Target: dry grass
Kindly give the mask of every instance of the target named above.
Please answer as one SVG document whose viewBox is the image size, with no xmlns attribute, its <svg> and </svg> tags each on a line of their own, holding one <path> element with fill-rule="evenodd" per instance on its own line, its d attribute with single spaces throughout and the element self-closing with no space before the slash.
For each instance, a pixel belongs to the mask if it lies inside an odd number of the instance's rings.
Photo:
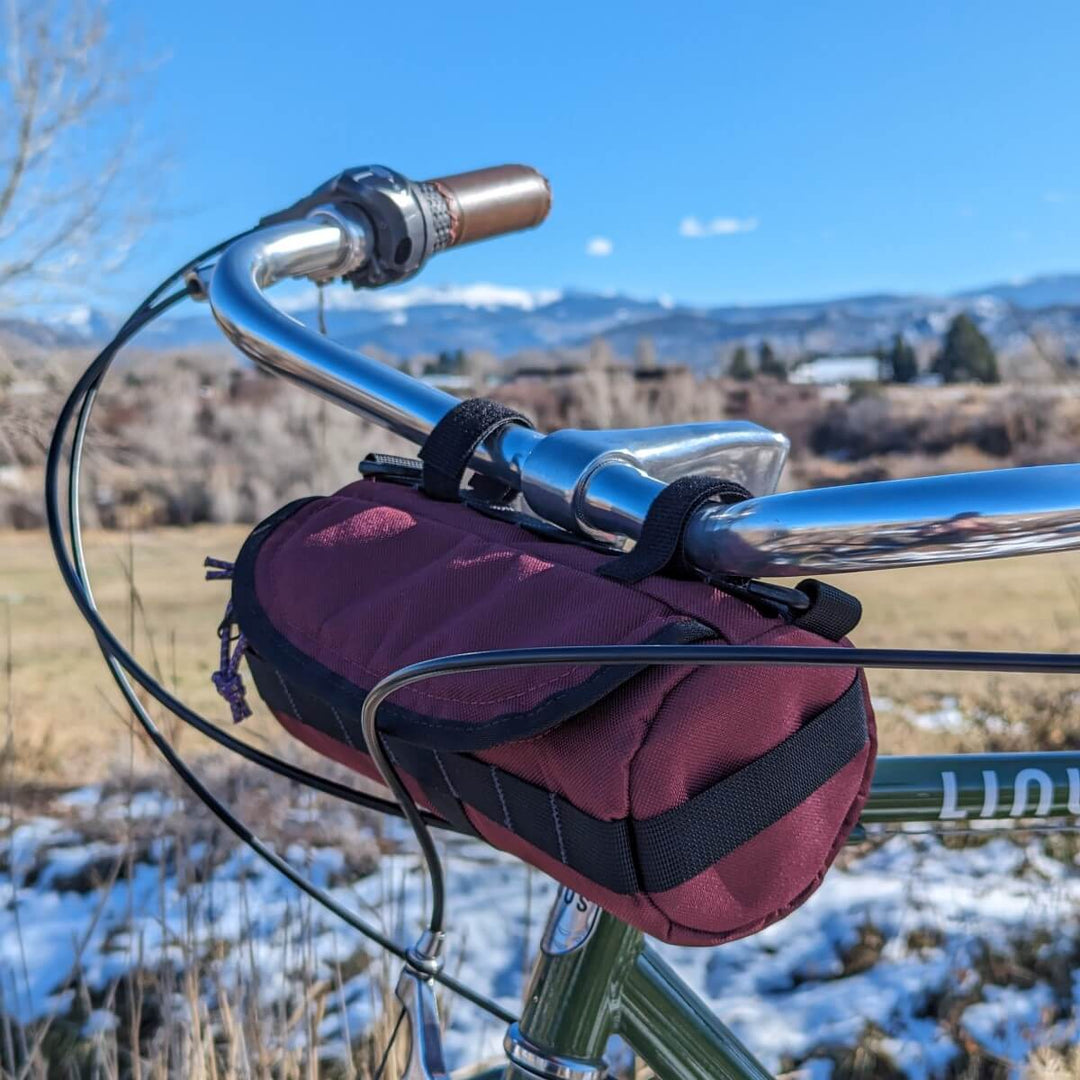
<svg viewBox="0 0 1080 1080">
<path fill-rule="evenodd" d="M 10 686 L 0 687 L 5 701 L 10 692 L 14 729 L 14 774 L 20 779 L 80 783 L 113 775 L 129 761 L 128 712 L 112 683 L 93 638 L 77 612 L 56 570 L 47 536 L 39 532 L 0 532 L 0 649 L 4 649 L 5 621 L 11 620 Z M 228 711 L 209 683 L 217 652 L 216 632 L 227 597 L 227 583 L 205 583 L 202 560 L 208 553 L 231 559 L 247 534 L 243 527 L 216 526 L 134 533 L 103 532 L 90 535 L 87 545 L 97 601 L 109 623 L 124 641 L 130 641 L 133 623 L 136 657 L 184 700 L 211 717 L 227 723 Z M 243 728 L 245 736 L 256 739 L 279 739 L 276 725 L 259 716 Z M 181 725 L 177 733 L 181 750 L 202 751 L 210 744 Z M 139 600 L 132 611 L 129 568 L 133 565 Z"/>
<path fill-rule="evenodd" d="M 59 579 L 46 535 L 39 532 L 0 532 L 0 639 L 7 619 L 11 618 L 11 684 L 0 688 L 5 698 L 10 690 L 16 734 L 14 772 L 24 780 L 81 782 L 109 775 L 129 758 L 128 718 L 93 641 Z M 866 646 L 1064 650 L 1080 651 L 1080 552 L 1034 558 L 837 577 L 835 582 L 859 595 L 866 611 L 856 640 Z M 120 636 L 129 639 L 133 621 L 136 656 L 184 699 L 209 716 L 225 722 L 228 714 L 208 678 L 216 660 L 216 629 L 224 607 L 227 585 L 203 582 L 202 559 L 207 553 L 231 559 L 248 531 L 241 526 L 199 526 L 132 533 L 99 532 L 86 540 L 99 604 Z M 915 708 L 932 707 L 941 695 L 953 695 L 965 704 L 1001 702 L 1000 711 L 1017 711 L 1059 693 L 1066 680 L 1017 674 L 992 680 L 984 674 L 873 671 L 869 677 L 875 694 Z M 883 748 L 896 753 L 957 749 L 959 738 L 919 731 L 884 717 Z M 245 736 L 296 750 L 264 715 L 258 715 L 242 727 Z M 178 732 L 182 750 L 205 750 L 202 738 L 184 728 Z M 140 603 L 132 610 L 128 568 L 133 565 Z"/>
<path fill-rule="evenodd" d="M 1025 1080 L 1077 1080 L 1080 1076 L 1080 1048 L 1074 1048 L 1070 1051 L 1062 1052 L 1050 1050 L 1040 1050 L 1034 1054 L 1024 1075 Z"/>
<path fill-rule="evenodd" d="M 838 576 L 832 582 L 856 594 L 863 603 L 864 619 L 853 637 L 865 647 L 888 647 L 1080 652 L 1080 553 L 1072 552 L 1045 556 Z M 1041 714 L 1077 689 L 1075 680 L 1060 676 L 1016 675 L 991 676 L 985 673 L 872 670 L 867 674 L 874 695 L 914 709 L 934 708 L 943 696 L 955 697 L 965 711 L 990 710 L 1020 721 L 1032 717 L 1036 705 Z M 959 737 L 915 730 L 902 723 L 889 724 L 889 714 L 883 714 L 882 749 L 891 753 L 921 753 L 976 749 L 977 731 Z M 1010 746 L 1010 749 L 1057 749 L 1056 745 Z"/>
<path fill-rule="evenodd" d="M 54 848 L 44 844 L 22 876 L 26 884 L 60 851 L 105 842 L 116 854 L 94 856 L 74 875 L 53 882 L 56 894 L 95 895 L 99 900 L 72 944 L 69 971 L 55 986 L 55 1011 L 22 1026 L 4 1011 L 5 993 L 20 999 L 20 964 L 0 972 L 0 1080 L 47 1080 L 85 1077 L 100 1080 L 188 1077 L 216 1080 L 355 1080 L 370 1078 L 385 1054 L 400 1062 L 404 1041 L 390 1042 L 397 1013 L 391 992 L 397 964 L 381 954 L 374 958 L 362 947 L 344 960 L 316 960 L 318 930 L 306 900 L 291 904 L 271 937 L 264 919 L 249 908 L 248 876 L 215 881 L 214 873 L 233 856 L 238 842 L 177 785 L 174 805 L 163 803 L 161 815 L 118 817 L 116 797 L 106 814 L 48 802 L 35 807 L 7 807 L 13 822 L 29 820 L 37 808 L 60 816 L 69 831 L 59 834 Z M 345 863 L 359 879 L 372 871 L 385 849 L 362 826 L 365 817 L 314 796 L 306 809 L 319 805 L 319 815 L 293 815 L 295 793 L 278 780 L 209 767 L 212 786 L 230 789 L 240 815 L 259 822 L 279 845 L 308 851 L 325 846 L 332 835 L 352 852 Z M 160 912 L 161 938 L 156 940 L 154 923 L 132 909 L 119 921 L 105 910 L 114 887 L 130 886 L 139 868 L 152 867 L 158 882 L 157 895 L 143 893 L 141 902 Z M 379 1003 L 380 1017 L 370 1030 L 351 1030 L 345 1010 L 348 985 Z M 266 971 L 251 942 L 275 943 L 282 953 L 274 998 L 265 997 Z M 336 1013 L 343 1018 L 333 1057 L 323 1060 L 319 1031 L 324 1019 Z M 219 933 L 212 914 L 235 894 L 240 933 Z M 32 966 L 36 959 L 21 935 L 34 917 L 28 909 L 17 926 L 18 950 Z M 102 982 L 94 966 L 103 957 L 121 961 L 123 972 Z M 172 888 L 184 890 L 183 916 L 168 916 Z M 170 784 L 168 777 L 128 777 L 131 785 Z M 109 927 L 104 940 L 87 949 L 103 927 Z M 398 919 L 390 893 L 386 918 Z"/>
<path fill-rule="evenodd" d="M 9 1073 L 0 1063 L 0 1078 L 54 1076 L 47 1062 L 78 1054 L 77 1073 L 100 1076 L 306 1077 L 370 1075 L 390 1032 L 383 1023 L 358 1045 L 355 1060 L 328 1074 L 308 1051 L 289 1048 L 313 1031 L 340 985 L 312 971 L 311 993 L 275 1022 L 278 1037 L 271 1046 L 264 1041 L 266 1018 L 252 1011 L 250 995 L 243 986 L 219 986 L 216 1007 L 209 1007 L 205 989 L 214 972 L 201 969 L 202 956 L 193 954 L 175 973 L 138 969 L 110 991 L 117 1000 L 91 1001 L 82 987 L 79 1017 L 100 1005 L 115 1006 L 123 1021 L 115 1028 L 75 1039 L 57 1022 L 0 1032 L 0 1056 L 20 1065 Z M 0 704 L 15 729 L 5 751 L 12 773 L 24 783 L 80 783 L 117 776 L 132 764 L 128 719 L 91 638 L 62 587 L 43 533 L 0 533 L 0 664 L 8 673 L 0 690 Z M 861 596 L 867 614 L 857 639 L 868 646 L 1080 650 L 1080 554 L 838 578 L 837 583 Z M 209 683 L 227 585 L 203 583 L 202 559 L 207 553 L 232 558 L 248 531 L 243 527 L 201 526 L 134 533 L 96 533 L 87 538 L 98 603 L 122 637 L 134 639 L 136 653 L 167 685 L 206 714 L 225 722 L 226 712 Z M 914 708 L 933 707 L 943 693 L 1018 721 L 1038 712 L 1039 722 L 1017 722 L 1008 747 L 1019 749 L 1024 733 L 1052 743 L 1056 731 L 1072 722 L 1060 696 L 1063 680 L 1014 676 L 993 680 L 979 674 L 872 672 L 875 693 Z M 929 752 L 993 744 L 994 729 L 951 735 L 917 731 L 890 714 L 883 725 L 883 748 L 891 752 Z M 842 1060 L 839 1076 L 891 1076 L 890 1063 L 867 1043 Z M 1043 1053 L 1031 1061 L 1031 1077 L 1079 1076 L 1076 1057 Z M 257 716 L 241 730 L 293 756 L 300 753 L 265 716 Z M 150 1042 L 139 1041 L 143 1017 L 160 1011 L 164 1000 L 176 1003 Z M 206 749 L 199 737 L 180 729 L 175 738 L 188 754 Z M 375 982 L 381 994 L 388 989 L 389 968 Z"/>
</svg>

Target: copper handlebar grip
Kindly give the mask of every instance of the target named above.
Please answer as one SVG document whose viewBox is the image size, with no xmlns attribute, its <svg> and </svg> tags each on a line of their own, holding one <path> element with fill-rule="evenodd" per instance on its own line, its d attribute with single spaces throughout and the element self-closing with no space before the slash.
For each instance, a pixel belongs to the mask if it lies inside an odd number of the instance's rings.
<svg viewBox="0 0 1080 1080">
<path fill-rule="evenodd" d="M 545 221 L 551 206 L 551 190 L 547 179 L 534 169 L 521 165 L 501 165 L 433 179 L 425 185 L 438 192 L 445 202 L 450 221 L 450 236 L 445 246 L 458 246 L 502 234 L 535 227 Z"/>
</svg>

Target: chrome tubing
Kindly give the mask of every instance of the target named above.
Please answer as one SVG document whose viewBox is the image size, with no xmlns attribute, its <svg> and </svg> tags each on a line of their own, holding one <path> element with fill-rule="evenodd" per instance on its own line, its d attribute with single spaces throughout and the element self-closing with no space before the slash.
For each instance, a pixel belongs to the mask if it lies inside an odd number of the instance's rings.
<svg viewBox="0 0 1080 1080">
<path fill-rule="evenodd" d="M 261 291 L 290 277 L 322 279 L 361 266 L 370 245 L 364 226 L 326 211 L 314 211 L 312 219 L 261 229 L 232 244 L 200 282 L 215 318 L 228 339 L 259 366 L 341 405 L 418 445 L 458 401 L 456 397 L 319 335 L 271 304 Z M 634 462 L 643 459 L 661 476 L 665 463 L 677 463 L 680 445 L 702 451 L 730 448 L 734 464 L 740 467 L 739 451 L 756 444 L 771 452 L 766 466 L 755 473 L 746 462 L 744 479 L 752 490 L 772 490 L 787 446 L 785 438 L 749 423 L 733 423 L 724 434 L 703 435 L 706 424 L 689 424 L 679 429 L 665 429 L 662 443 L 649 445 L 635 432 L 581 433 L 571 455 L 562 431 L 557 439 L 512 423 L 477 448 L 471 463 L 475 469 L 523 491 L 534 508 L 562 505 L 561 524 L 607 535 L 638 536 L 650 504 L 664 487 L 664 479 L 645 474 Z M 612 507 L 610 494 L 619 491 L 619 506 Z M 594 485 L 585 481 L 584 472 L 595 478 Z M 545 453 L 531 456 L 543 444 Z"/>
<path fill-rule="evenodd" d="M 1080 548 L 1080 465 L 1065 464 L 866 483 L 772 495 L 725 508 L 711 503 L 696 514 L 687 529 L 684 545 L 687 557 L 698 568 L 750 577 L 783 577 L 828 574 L 996 558 Z"/>
<path fill-rule="evenodd" d="M 793 577 L 1003 557 L 1080 548 L 1080 465 L 1057 465 L 871 483 L 760 496 L 731 507 L 709 502 L 695 513 L 685 533 L 686 559 L 705 574 Z M 205 289 L 215 317 L 229 339 L 260 366 L 320 394 L 419 445 L 458 399 L 321 336 L 272 306 L 261 291 L 289 277 L 326 278 L 362 264 L 371 245 L 363 226 L 316 211 L 311 220 L 267 227 L 232 244 L 215 266 Z M 562 525 L 598 535 L 639 536 L 647 510 L 668 479 L 650 458 L 648 445 L 620 447 L 632 433 L 563 432 L 548 436 L 511 424 L 476 450 L 471 466 L 522 491 L 533 511 Z M 731 425 L 712 445 L 755 448 L 773 463 L 750 489 L 767 492 L 786 444 L 781 437 L 751 425 Z M 706 424 L 667 429 L 664 453 L 672 453 L 672 440 L 705 446 L 701 433 Z M 725 459 L 738 466 L 740 449 Z"/>
<path fill-rule="evenodd" d="M 457 404 L 457 399 L 390 366 L 362 355 L 314 332 L 270 303 L 262 291 L 285 279 L 300 277 L 326 278 L 361 265 L 371 244 L 363 225 L 317 214 L 313 220 L 267 227 L 231 244 L 215 265 L 206 288 L 213 315 L 229 340 L 262 368 L 321 395 L 415 443 L 421 444 L 439 420 Z M 492 441 L 499 451 L 493 455 L 486 446 L 478 450 L 476 463 L 484 472 L 512 484 L 519 478 L 520 462 L 541 436 L 515 424 Z"/>
<path fill-rule="evenodd" d="M 350 249 L 357 250 L 356 260 L 363 260 L 367 239 L 361 226 L 356 227 L 357 243 L 350 244 L 350 230 L 339 222 L 317 219 L 265 228 L 247 236 L 228 247 L 215 266 L 206 292 L 214 315 L 228 339 L 261 367 L 329 398 L 411 440 L 420 442 L 456 400 L 450 395 L 422 383 L 389 366 L 366 358 L 316 333 L 272 305 L 261 292 L 285 278 L 330 276 L 337 267 L 348 268 Z"/>
</svg>

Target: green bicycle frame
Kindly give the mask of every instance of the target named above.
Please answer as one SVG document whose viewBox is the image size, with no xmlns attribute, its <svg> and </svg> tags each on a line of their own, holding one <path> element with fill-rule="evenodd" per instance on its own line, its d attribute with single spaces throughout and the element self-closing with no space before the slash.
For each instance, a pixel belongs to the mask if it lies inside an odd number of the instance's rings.
<svg viewBox="0 0 1080 1080">
<path fill-rule="evenodd" d="M 484 1078 L 586 1080 L 604 1075 L 603 1055 L 610 1036 L 621 1035 L 660 1080 L 768 1080 L 771 1074 L 653 950 L 639 932 L 567 889 L 560 889 L 532 976 L 520 1021 L 512 1026 L 505 1042 L 511 1063 L 483 1074 Z M 1080 753 L 1056 752 L 880 758 L 862 824 L 926 821 L 965 822 L 1080 817 Z"/>
</svg>

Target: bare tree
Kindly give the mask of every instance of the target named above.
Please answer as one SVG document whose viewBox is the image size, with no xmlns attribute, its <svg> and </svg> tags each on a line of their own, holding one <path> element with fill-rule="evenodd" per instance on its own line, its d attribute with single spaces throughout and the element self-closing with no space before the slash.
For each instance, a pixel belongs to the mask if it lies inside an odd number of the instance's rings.
<svg viewBox="0 0 1080 1080">
<path fill-rule="evenodd" d="M 129 92 L 136 72 L 113 55 L 104 0 L 0 0 L 0 308 L 17 300 L 54 298 L 58 286 L 76 282 L 83 292 L 88 284 L 82 270 L 91 263 L 105 270 L 119 262 L 130 248 L 137 224 L 128 192 L 119 190 L 128 170 L 135 133 L 130 114 Z"/>
</svg>

